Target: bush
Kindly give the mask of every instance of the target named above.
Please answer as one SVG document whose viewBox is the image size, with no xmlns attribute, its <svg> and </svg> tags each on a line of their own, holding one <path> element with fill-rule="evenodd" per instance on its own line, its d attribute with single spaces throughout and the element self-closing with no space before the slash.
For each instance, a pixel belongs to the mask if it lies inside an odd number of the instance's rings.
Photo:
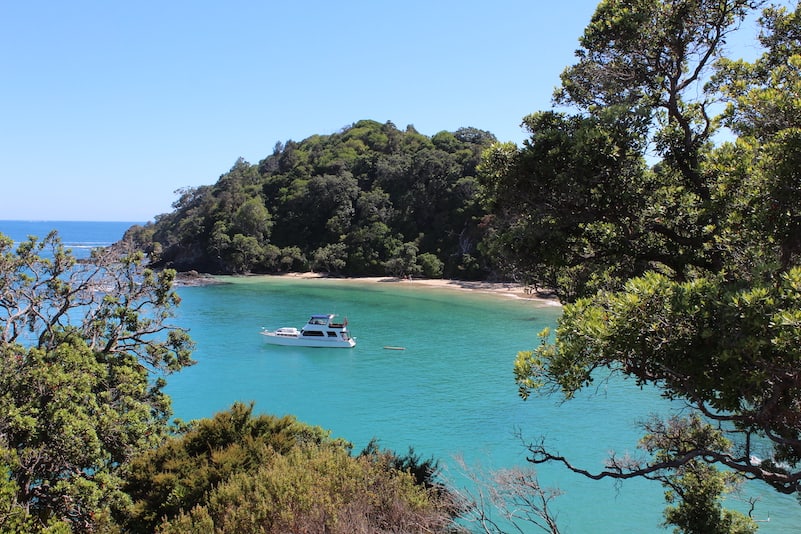
<svg viewBox="0 0 801 534">
<path fill-rule="evenodd" d="M 126 490 L 134 502 L 129 508 L 118 510 L 118 517 L 129 532 L 343 532 L 378 532 L 387 531 L 420 532 L 444 531 L 454 516 L 450 494 L 431 482 L 437 464 L 432 460 L 423 462 L 411 453 L 403 459 L 388 451 L 381 451 L 373 444 L 357 457 L 351 456 L 351 445 L 345 441 L 331 438 L 328 431 L 301 423 L 291 417 L 252 416 L 253 405 L 237 403 L 229 410 L 188 425 L 160 447 L 137 458 L 131 465 Z"/>
</svg>

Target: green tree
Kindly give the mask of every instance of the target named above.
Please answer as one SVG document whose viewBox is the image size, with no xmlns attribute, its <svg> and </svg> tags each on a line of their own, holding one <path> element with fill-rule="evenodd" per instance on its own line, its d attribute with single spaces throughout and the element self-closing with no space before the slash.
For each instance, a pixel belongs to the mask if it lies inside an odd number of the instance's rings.
<svg viewBox="0 0 801 534">
<path fill-rule="evenodd" d="M 524 398 L 533 390 L 559 391 L 568 398 L 597 379 L 616 372 L 661 389 L 666 397 L 683 400 L 708 422 L 700 431 L 676 435 L 661 427 L 662 450 L 682 451 L 667 459 L 655 450 L 643 462 L 610 462 L 601 473 L 587 472 L 540 446 L 532 446 L 532 461 L 558 461 L 591 478 L 631 478 L 672 470 L 699 477 L 698 488 L 713 483 L 717 475 L 699 465 L 723 466 L 742 477 L 763 480 L 782 493 L 796 493 L 801 487 L 801 411 L 796 400 L 800 397 L 801 275 L 798 225 L 801 200 L 799 184 L 798 41 L 796 14 L 771 9 L 763 16 L 765 55 L 753 64 L 720 60 L 725 40 L 754 5 L 748 2 L 606 0 L 600 4 L 582 38 L 577 64 L 565 70 L 556 101 L 580 107 L 581 115 L 541 113 L 525 119 L 533 135 L 518 152 L 502 145 L 486 155 L 484 179 L 489 188 L 513 200 L 495 205 L 493 227 L 497 246 L 523 279 L 553 285 L 566 305 L 553 338 L 545 331 L 538 349 L 518 354 L 514 372 Z M 672 517 L 700 517 L 685 512 L 714 505 L 717 492 L 706 489 L 701 500 L 684 501 Z M 735 142 L 715 144 L 715 127 L 722 118 L 738 136 Z M 712 116 L 713 105 L 725 97 L 731 102 L 724 117 Z M 662 158 L 652 169 L 642 164 L 648 151 Z M 715 428 L 733 443 L 704 439 Z M 727 517 L 712 515 L 723 526 Z"/>
<path fill-rule="evenodd" d="M 232 239 L 229 248 L 228 253 L 231 268 L 234 273 L 242 273 L 249 272 L 250 266 L 257 265 L 263 261 L 264 255 L 263 250 L 257 238 L 251 235 L 235 234 Z"/>
<path fill-rule="evenodd" d="M 278 259 L 279 267 L 281 271 L 298 271 L 302 272 L 308 269 L 308 261 L 300 248 L 296 246 L 282 248 L 280 251 L 280 256 Z"/>
<path fill-rule="evenodd" d="M 348 172 L 338 176 L 325 175 L 315 177 L 309 181 L 305 210 L 310 239 L 310 243 L 322 242 L 338 239 L 347 234 L 350 229 L 355 212 L 354 203 L 359 195 L 358 183 Z"/>
<path fill-rule="evenodd" d="M 387 273 L 394 276 L 404 278 L 408 276 L 419 275 L 421 271 L 421 267 L 418 264 L 417 256 L 418 248 L 416 244 L 412 242 L 408 242 L 400 245 L 394 250 L 391 257 L 384 264 Z"/>
<path fill-rule="evenodd" d="M 215 222 L 210 239 L 209 238 L 208 252 L 217 262 L 221 264 L 224 262 L 223 257 L 228 255 L 231 245 L 231 237 L 229 236 L 226 222 L 219 220 Z"/>
<path fill-rule="evenodd" d="M 175 191 L 180 195 L 178 200 L 173 203 L 174 212 L 156 216 L 152 231 L 147 234 L 140 234 L 132 240 L 127 232 L 124 241 L 130 242 L 149 254 L 150 261 L 156 266 L 168 266 L 186 270 L 199 267 L 199 270 L 207 270 L 207 264 L 203 262 L 207 257 L 207 248 L 205 244 L 206 233 L 212 230 L 214 223 L 209 224 L 210 214 L 214 211 L 216 204 L 213 187 L 205 186 L 194 188 L 186 188 Z M 142 243 L 137 240 L 148 235 L 152 242 Z M 213 263 L 218 261 L 217 256 L 212 256 Z"/>
<path fill-rule="evenodd" d="M 328 273 L 339 272 L 346 266 L 347 260 L 347 246 L 343 243 L 336 243 L 327 245 L 316 250 L 313 255 L 313 269 L 322 269 Z"/>
<path fill-rule="evenodd" d="M 269 237 L 272 224 L 272 218 L 268 211 L 259 197 L 252 197 L 243 203 L 237 210 L 233 219 L 233 224 L 236 231 L 245 235 L 256 238 L 259 243 L 263 243 L 267 241 Z"/>
<path fill-rule="evenodd" d="M 351 444 L 331 437 L 329 432 L 299 422 L 293 418 L 253 414 L 253 406 L 236 403 L 229 410 L 186 425 L 176 437 L 137 458 L 132 464 L 127 488 L 134 500 L 133 506 L 120 511 L 127 529 L 133 532 L 341 532 L 393 530 L 407 532 L 439 531 L 450 525 L 454 509 L 447 493 L 430 484 L 435 465 L 412 454 L 405 458 L 377 449 L 374 444 L 356 457 L 351 456 Z"/>
<path fill-rule="evenodd" d="M 180 298 L 171 290 L 174 271 L 156 272 L 143 268 L 141 253 L 123 257 L 112 251 L 94 251 L 89 262 L 78 263 L 53 232 L 41 241 L 31 238 L 12 251 L 12 240 L 0 235 L 0 464 L 9 475 L 1 493 L 0 510 L 23 510 L 30 531 L 45 530 L 60 522 L 84 532 L 108 522 L 108 506 L 126 500 L 122 487 L 122 468 L 132 456 L 157 444 L 164 438 L 170 410 L 169 398 L 163 393 L 164 375 L 190 364 L 191 342 L 186 333 L 168 322 Z"/>
<path fill-rule="evenodd" d="M 390 222 L 394 214 L 389 195 L 378 187 L 368 191 L 361 191 L 356 203 L 356 211 L 357 225 L 362 226 L 378 222 L 386 224 Z"/>
<path fill-rule="evenodd" d="M 208 505 L 195 508 L 159 525 L 157 533 L 205 532 L 224 533 L 257 532 L 274 533 L 297 532 L 329 532 L 333 534 L 348 534 L 354 532 L 403 532 L 414 533 L 449 532 L 452 526 L 450 507 L 439 504 L 422 488 L 414 484 L 412 476 L 374 459 L 365 457 L 353 458 L 340 448 L 320 447 L 298 447 L 266 464 L 255 465 L 251 473 L 237 473 L 211 491 Z"/>
<path fill-rule="evenodd" d="M 656 476 L 668 489 L 665 496 L 669 504 L 664 513 L 666 525 L 676 525 L 675 531 L 690 534 L 751 534 L 757 531 L 757 525 L 752 519 L 738 512 L 722 509 L 721 498 L 725 493 L 734 490 L 741 480 L 733 472 L 722 472 L 700 459 L 695 458 L 680 463 L 676 469 Z M 657 460 L 666 463 L 674 461 L 687 451 L 677 445 L 683 440 L 694 443 L 706 442 L 707 447 L 719 450 L 731 450 L 731 444 L 721 433 L 703 422 L 696 414 L 688 418 L 671 417 L 667 422 L 654 418 L 644 425 L 649 433 L 641 440 L 640 447 L 655 454 Z"/>
<path fill-rule="evenodd" d="M 389 226 L 380 222 L 376 222 L 369 225 L 362 227 L 348 235 L 346 241 L 349 246 L 350 253 L 348 261 L 352 273 L 362 275 L 377 272 L 377 267 L 383 267 L 383 261 L 389 257 L 389 252 L 399 246 L 401 241 L 398 237 L 393 235 Z M 382 269 L 381 274 L 385 273 Z"/>
<path fill-rule="evenodd" d="M 739 186 L 746 192 L 733 215 L 732 225 L 739 224 L 736 230 L 744 234 L 742 238 L 750 253 L 760 251 L 769 268 L 782 271 L 796 264 L 801 253 L 801 210 L 797 201 L 801 193 L 801 181 L 798 170 L 801 159 L 801 104 L 798 97 L 801 92 L 801 38 L 798 28 L 801 23 L 801 9 L 797 4 L 793 12 L 783 8 L 771 8 L 764 11 L 761 21 L 763 28 L 759 39 L 766 51 L 753 65 L 742 61 L 723 61 L 714 82 L 730 99 L 724 118 L 725 124 L 738 134 L 737 145 L 731 151 L 743 161 L 735 175 Z M 766 235 L 771 237 L 768 243 L 760 243 Z"/>
<path fill-rule="evenodd" d="M 604 286 L 611 277 L 622 278 L 643 272 L 654 261 L 661 259 L 672 261 L 675 255 L 668 253 L 669 246 L 653 230 L 654 220 L 650 217 L 648 191 L 659 190 L 656 179 L 647 175 L 641 153 L 642 137 L 627 119 L 616 125 L 612 118 L 588 116 L 569 116 L 553 112 L 540 112 L 526 117 L 523 123 L 532 134 L 520 152 L 511 144 L 495 145 L 485 155 L 481 167 L 488 201 L 493 212 L 493 238 L 489 245 L 490 252 L 509 273 L 527 284 L 555 291 L 565 302 Z"/>
<path fill-rule="evenodd" d="M 172 518 L 181 512 L 206 503 L 211 489 L 237 473 L 247 473 L 249 469 L 268 461 L 278 454 L 285 454 L 299 443 L 314 444 L 329 443 L 345 447 L 346 443 L 329 438 L 329 434 L 321 429 L 299 423 L 292 417 L 253 416 L 253 405 L 236 403 L 228 410 L 217 414 L 212 418 L 195 421 L 181 428 L 179 435 L 150 450 L 144 451 L 130 463 L 125 489 L 134 503 L 129 507 L 120 507 L 117 511 L 128 529 L 139 532 L 151 532 L 164 517 Z"/>
<path fill-rule="evenodd" d="M 384 265 L 400 242 L 414 240 L 421 253 L 437 255 L 447 276 L 467 272 L 485 275 L 490 262 L 478 248 L 484 236 L 483 207 L 478 201 L 481 188 L 475 176 L 480 154 L 495 138 L 490 133 L 467 127 L 452 133 L 440 132 L 430 139 L 410 127 L 401 132 L 391 123 L 363 120 L 330 135 L 314 135 L 299 142 L 277 143 L 272 154 L 253 166 L 240 158 L 214 185 L 183 189 L 172 213 L 158 216 L 152 228 L 128 232 L 129 239 L 150 254 L 155 266 L 220 273 L 295 270 L 308 268 L 305 260 L 291 265 L 275 260 L 274 249 L 296 249 L 307 259 L 330 246 L 346 245 L 345 265 L 336 268 L 344 274 L 384 274 Z M 263 253 L 242 254 L 242 238 L 233 246 L 236 234 L 255 239 Z M 469 270 L 458 264 L 467 255 L 474 259 Z"/>
<path fill-rule="evenodd" d="M 417 259 L 421 269 L 422 275 L 427 278 L 441 278 L 443 274 L 443 264 L 434 254 L 428 253 L 420 254 Z"/>
</svg>

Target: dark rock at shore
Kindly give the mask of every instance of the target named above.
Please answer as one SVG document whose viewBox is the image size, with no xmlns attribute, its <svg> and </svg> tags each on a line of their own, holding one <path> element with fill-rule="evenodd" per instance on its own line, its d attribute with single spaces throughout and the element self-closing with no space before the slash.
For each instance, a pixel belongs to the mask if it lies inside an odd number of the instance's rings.
<svg viewBox="0 0 801 534">
<path fill-rule="evenodd" d="M 175 279 L 175 285 L 180 286 L 203 286 L 223 283 L 223 282 L 211 275 L 204 273 L 200 273 L 194 270 L 189 270 L 191 271 L 178 272 Z"/>
</svg>

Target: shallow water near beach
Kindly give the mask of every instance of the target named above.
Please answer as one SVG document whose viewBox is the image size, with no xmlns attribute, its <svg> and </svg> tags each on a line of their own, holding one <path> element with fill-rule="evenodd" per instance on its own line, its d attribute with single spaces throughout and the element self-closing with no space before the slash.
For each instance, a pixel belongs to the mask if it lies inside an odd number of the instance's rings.
<svg viewBox="0 0 801 534">
<path fill-rule="evenodd" d="M 523 438 L 531 443 L 544 436 L 553 449 L 592 471 L 600 470 L 609 451 L 632 452 L 641 433 L 635 423 L 653 412 L 665 414 L 670 405 L 651 390 L 641 390 L 632 383 L 620 380 L 602 383 L 577 399 L 560 404 L 558 398 L 518 398 L 511 367 L 517 351 L 535 348 L 541 329 L 554 325 L 561 309 L 528 300 L 395 283 L 256 277 L 228 278 L 224 285 L 181 288 L 180 324 L 189 328 L 197 346 L 197 365 L 169 378 L 168 392 L 173 397 L 176 416 L 186 419 L 207 417 L 237 401 L 254 402 L 257 413 L 293 414 L 304 422 L 321 426 L 353 443 L 357 452 L 375 437 L 382 446 L 404 453 L 411 445 L 420 456 L 438 458 L 445 477 L 455 484 L 468 487 L 455 459 L 461 456 L 470 467 L 488 469 L 526 466 Z M 663 489 L 658 484 L 644 481 L 595 482 L 550 465 L 537 467 L 540 483 L 563 491 L 555 505 L 563 532 L 662 532 Z M 311 313 L 335 313 L 347 318 L 358 345 L 352 349 L 326 349 L 269 346 L 258 333 L 262 327 L 301 326 Z M 801 507 L 791 498 L 782 498 L 766 488 L 755 487 L 762 499 L 754 517 L 769 518 L 759 532 L 794 532 L 801 516 Z M 406 350 L 386 350 L 386 345 Z"/>
</svg>

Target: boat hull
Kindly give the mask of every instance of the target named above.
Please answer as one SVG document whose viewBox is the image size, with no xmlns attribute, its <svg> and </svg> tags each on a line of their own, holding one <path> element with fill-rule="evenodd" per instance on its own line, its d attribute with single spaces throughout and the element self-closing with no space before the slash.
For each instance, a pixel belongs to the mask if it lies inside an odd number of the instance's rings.
<svg viewBox="0 0 801 534">
<path fill-rule="evenodd" d="M 266 343 L 274 345 L 287 346 L 312 347 L 323 348 L 327 347 L 332 348 L 351 348 L 355 346 L 355 340 L 352 338 L 345 340 L 333 338 L 322 338 L 316 339 L 312 338 L 294 337 L 277 335 L 273 332 L 264 331 L 260 333 L 264 336 Z"/>
<path fill-rule="evenodd" d="M 335 314 L 313 314 L 304 327 L 299 330 L 294 327 L 283 327 L 273 331 L 265 329 L 261 332 L 267 343 L 275 345 L 309 347 L 351 348 L 355 346 L 355 339 L 350 336 L 347 329 L 347 317 L 343 322 L 335 321 Z"/>
</svg>

